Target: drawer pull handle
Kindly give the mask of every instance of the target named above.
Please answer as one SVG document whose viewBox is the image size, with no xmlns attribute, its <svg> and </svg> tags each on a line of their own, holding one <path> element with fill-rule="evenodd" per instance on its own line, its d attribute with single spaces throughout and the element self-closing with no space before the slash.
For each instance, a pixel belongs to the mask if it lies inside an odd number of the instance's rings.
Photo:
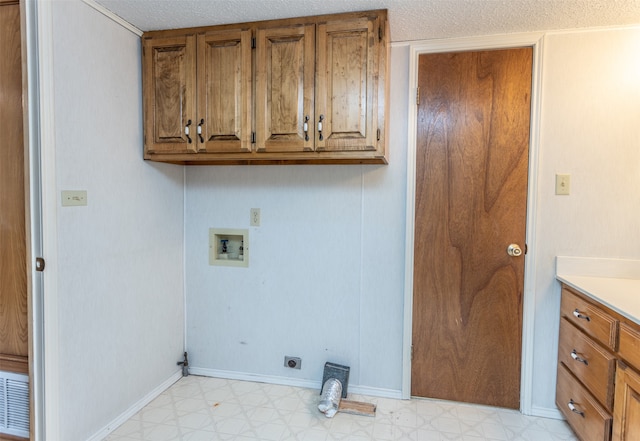
<svg viewBox="0 0 640 441">
<path fill-rule="evenodd" d="M 570 354 L 572 358 L 576 361 L 583 363 L 586 365 L 588 365 L 588 361 L 578 356 L 576 350 L 574 349 Z"/>
<path fill-rule="evenodd" d="M 583 418 L 585 417 L 585 413 L 584 412 L 577 409 L 574 404 L 573 400 L 571 399 L 567 405 L 572 412 L 577 414 L 583 417 Z"/>
<path fill-rule="evenodd" d="M 308 128 L 308 122 L 310 118 L 308 115 L 304 117 L 303 129 L 305 137 L 305 141 L 309 141 Z"/>
<path fill-rule="evenodd" d="M 581 319 L 583 319 L 589 322 L 590 321 L 590 317 L 581 313 L 580 312 L 577 308 L 573 312 L 573 314 L 576 318 Z"/>
<path fill-rule="evenodd" d="M 192 140 L 190 136 L 190 127 L 192 123 L 191 119 L 189 119 L 184 129 L 184 133 L 187 138 L 189 144 L 192 143 Z"/>
</svg>

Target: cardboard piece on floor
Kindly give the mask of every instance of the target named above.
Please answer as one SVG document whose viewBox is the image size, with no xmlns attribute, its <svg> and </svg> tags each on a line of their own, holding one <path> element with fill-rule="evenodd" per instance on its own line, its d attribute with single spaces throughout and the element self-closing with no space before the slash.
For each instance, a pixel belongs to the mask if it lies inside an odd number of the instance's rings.
<svg viewBox="0 0 640 441">
<path fill-rule="evenodd" d="M 355 401 L 343 399 L 340 402 L 338 412 L 358 415 L 375 417 L 376 405 L 369 403 Z"/>
</svg>

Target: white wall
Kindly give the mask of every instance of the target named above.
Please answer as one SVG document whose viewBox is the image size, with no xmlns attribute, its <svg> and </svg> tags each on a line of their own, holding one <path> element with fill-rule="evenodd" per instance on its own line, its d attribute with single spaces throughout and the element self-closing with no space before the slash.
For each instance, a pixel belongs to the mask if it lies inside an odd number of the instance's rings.
<svg viewBox="0 0 640 441">
<path fill-rule="evenodd" d="M 187 341 L 193 369 L 221 375 L 246 374 L 268 377 L 287 377 L 294 381 L 320 383 L 325 361 L 331 361 L 351 366 L 350 384 L 382 389 L 377 392 L 398 394 L 401 387 L 405 204 L 406 170 L 406 78 L 407 56 L 392 54 L 392 95 L 390 138 L 391 163 L 387 166 L 355 165 L 316 166 L 192 167 L 187 169 L 186 221 Z M 209 227 L 249 229 L 250 262 L 248 268 L 208 266 L 208 231 Z M 298 371 L 283 367 L 284 355 L 302 357 L 302 369 Z M 249 211 L 253 206 L 261 209 L 261 226 L 249 227 Z"/>
<path fill-rule="evenodd" d="M 190 168 L 187 173 L 187 337 L 193 365 L 220 375 L 251 374 L 309 380 L 321 380 L 322 365 L 327 359 L 352 366 L 352 384 L 367 388 L 401 390 L 401 373 L 404 210 L 406 165 L 408 73 L 409 63 L 407 46 L 398 45 L 392 49 L 391 134 L 391 164 L 386 167 L 212 167 Z M 637 226 L 640 206 L 640 29 L 628 28 L 549 34 L 544 38 L 541 131 L 540 136 L 536 231 L 536 275 L 533 389 L 532 411 L 546 415 L 554 414 L 555 380 L 560 289 L 555 279 L 554 256 L 569 255 L 640 258 L 640 230 Z M 252 261 L 248 269 L 209 267 L 207 263 L 207 229 L 211 227 L 250 228 Z M 572 195 L 554 196 L 555 173 L 571 173 Z M 292 371 L 281 366 L 284 354 L 303 357 L 303 371 Z M 258 228 L 248 227 L 250 207 L 261 207 L 264 224 Z"/>
<path fill-rule="evenodd" d="M 544 42 L 541 135 L 536 253 L 536 288 L 534 376 L 534 402 L 536 406 L 550 408 L 554 406 L 555 374 L 560 293 L 559 285 L 555 280 L 555 255 L 595 257 L 640 258 L 640 71 L 640 27 L 614 30 L 597 30 L 547 35 Z M 571 196 L 556 196 L 555 193 L 555 173 L 571 174 Z"/>
<path fill-rule="evenodd" d="M 405 45 L 392 48 L 390 158 L 389 166 L 323 166 L 185 167 L 142 162 L 139 39 L 80 2 L 53 2 L 54 33 L 55 129 L 57 189 L 87 189 L 89 206 L 57 209 L 57 296 L 59 396 L 46 405 L 59 407 L 59 439 L 70 441 L 87 439 L 176 372 L 175 362 L 182 352 L 184 316 L 186 312 L 188 346 L 194 371 L 305 383 L 319 383 L 325 360 L 351 365 L 351 385 L 377 394 L 401 394 L 409 51 Z M 553 410 L 559 300 L 559 288 L 553 277 L 556 254 L 640 258 L 640 90 L 640 28 L 549 34 L 544 42 L 537 232 L 536 249 L 534 372 L 534 408 Z M 250 268 L 208 266 L 208 228 L 246 228 L 250 229 Z M 572 195 L 562 197 L 552 194 L 556 172 L 572 175 Z M 282 367 L 284 354 L 303 357 L 300 372 Z M 249 228 L 249 208 L 262 209 L 262 225 Z M 187 292 L 187 310 L 183 310 L 183 282 Z"/>
<path fill-rule="evenodd" d="M 48 255 L 49 261 L 56 259 L 57 273 L 44 275 L 57 278 L 57 317 L 48 317 L 58 322 L 58 397 L 47 397 L 47 404 L 59 413 L 59 434 L 51 436 L 52 440 L 79 441 L 87 439 L 179 370 L 176 363 L 182 355 L 184 332 L 183 281 L 183 170 L 179 167 L 146 163 L 142 159 L 140 39 L 81 2 L 53 2 L 53 45 L 57 195 L 63 190 L 88 190 L 87 207 L 62 207 L 57 203 L 57 256 Z"/>
</svg>

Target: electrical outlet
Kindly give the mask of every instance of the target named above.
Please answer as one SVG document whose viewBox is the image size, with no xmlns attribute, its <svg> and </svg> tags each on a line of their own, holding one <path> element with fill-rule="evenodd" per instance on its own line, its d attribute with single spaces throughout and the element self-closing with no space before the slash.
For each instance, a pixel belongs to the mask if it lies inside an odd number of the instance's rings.
<svg viewBox="0 0 640 441">
<path fill-rule="evenodd" d="M 253 226 L 260 226 L 260 208 L 251 208 L 250 213 L 250 225 Z"/>
<path fill-rule="evenodd" d="M 284 366 L 289 368 L 301 370 L 301 358 L 297 357 L 284 356 Z"/>
</svg>

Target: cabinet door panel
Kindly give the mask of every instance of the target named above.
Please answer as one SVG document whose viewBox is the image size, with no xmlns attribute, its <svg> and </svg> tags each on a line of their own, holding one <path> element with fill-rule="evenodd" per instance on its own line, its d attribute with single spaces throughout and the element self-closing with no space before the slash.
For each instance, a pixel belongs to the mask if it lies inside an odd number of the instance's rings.
<svg viewBox="0 0 640 441">
<path fill-rule="evenodd" d="M 613 441 L 634 441 L 640 439 L 640 375 L 625 365 L 620 364 L 616 376 L 616 384 L 614 414 Z"/>
<path fill-rule="evenodd" d="M 376 150 L 378 91 L 377 86 L 379 41 L 378 37 L 379 19 L 360 18 L 356 20 L 322 23 L 318 25 L 316 93 L 316 117 L 317 123 L 322 118 L 322 132 L 316 135 L 316 149 L 329 151 Z"/>
<path fill-rule="evenodd" d="M 144 40 L 144 70 L 143 74 L 144 86 L 145 122 L 145 153 L 160 153 L 179 154 L 196 152 L 195 132 L 192 128 L 195 121 L 195 40 L 194 35 L 176 37 L 148 39 Z"/>
<path fill-rule="evenodd" d="M 251 57 L 251 30 L 244 30 L 210 32 L 198 36 L 198 123 L 202 131 L 202 138 L 198 137 L 198 151 L 205 152 L 235 153 L 251 151 L 251 114 L 252 86 Z"/>
<path fill-rule="evenodd" d="M 256 93 L 256 132 L 257 152 L 296 152 L 313 150 L 314 128 L 314 63 L 315 26 L 311 24 L 292 27 L 257 30 Z M 305 131 L 305 117 L 308 117 L 306 133 Z"/>
</svg>

